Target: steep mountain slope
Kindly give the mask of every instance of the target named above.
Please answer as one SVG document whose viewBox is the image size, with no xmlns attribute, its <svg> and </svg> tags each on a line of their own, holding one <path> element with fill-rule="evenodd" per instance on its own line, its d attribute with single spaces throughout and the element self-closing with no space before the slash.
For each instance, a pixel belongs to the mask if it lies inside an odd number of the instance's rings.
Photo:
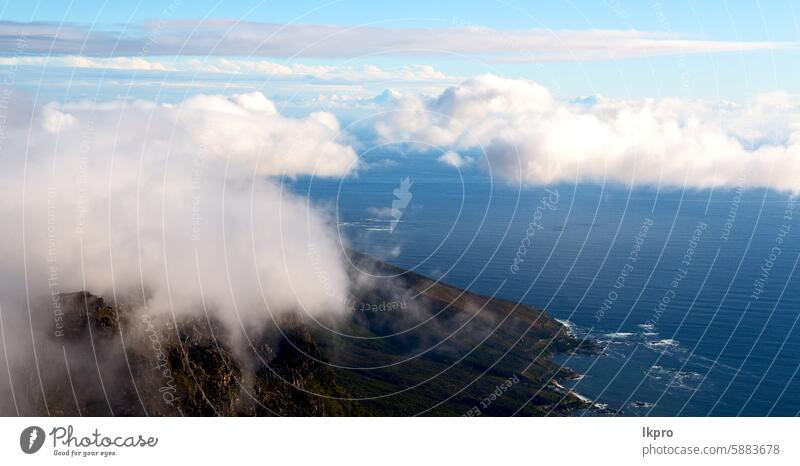
<svg viewBox="0 0 800 466">
<path fill-rule="evenodd" d="M 343 298 L 352 309 L 347 319 L 315 321 L 299 312 L 277 316 L 262 328 L 236 333 L 210 318 L 170 318 L 150 316 L 118 303 L 116 307 L 86 291 L 61 296 L 65 335 L 56 341 L 41 341 L 39 370 L 29 370 L 24 393 L 30 396 L 37 415 L 271 415 L 317 416 L 334 415 L 511 415 L 521 408 L 519 415 L 563 414 L 586 404 L 552 384 L 552 380 L 570 375 L 547 358 L 554 351 L 575 351 L 577 343 L 560 324 L 542 310 L 477 295 L 351 252 L 353 280 L 360 283 L 349 297 L 332 297 L 332 304 Z"/>
</svg>

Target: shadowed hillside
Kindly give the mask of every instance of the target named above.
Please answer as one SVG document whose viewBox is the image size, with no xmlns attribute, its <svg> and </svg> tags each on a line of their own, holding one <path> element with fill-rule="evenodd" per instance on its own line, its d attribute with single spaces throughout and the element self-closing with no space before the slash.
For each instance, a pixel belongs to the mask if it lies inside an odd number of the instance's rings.
<svg viewBox="0 0 800 466">
<path fill-rule="evenodd" d="M 353 310 L 346 319 L 326 322 L 312 320 L 300 311 L 270 319 L 264 328 L 236 333 L 209 318 L 178 319 L 150 316 L 85 292 L 63 294 L 64 336 L 39 342 L 40 371 L 30 370 L 25 391 L 32 399 L 34 415 L 259 415 L 309 416 L 374 415 L 478 415 L 511 415 L 521 407 L 523 415 L 564 414 L 586 404 L 555 386 L 551 380 L 570 375 L 547 358 L 554 351 L 575 351 L 577 343 L 560 323 L 539 309 L 473 294 L 350 251 L 354 292 L 344 299 Z"/>
</svg>

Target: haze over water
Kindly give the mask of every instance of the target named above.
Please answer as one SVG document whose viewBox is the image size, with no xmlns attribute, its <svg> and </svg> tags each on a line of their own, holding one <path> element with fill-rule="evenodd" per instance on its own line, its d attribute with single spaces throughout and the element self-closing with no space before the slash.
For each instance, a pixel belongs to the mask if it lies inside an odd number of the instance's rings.
<svg viewBox="0 0 800 466">
<path fill-rule="evenodd" d="M 291 189 L 337 212 L 339 232 L 354 248 L 471 291 L 545 308 L 554 316 L 570 324 L 577 336 L 591 339 L 606 347 L 601 356 L 559 356 L 555 359 L 585 376 L 569 383 L 577 392 L 628 415 L 797 415 L 800 401 L 790 395 L 800 389 L 797 372 L 800 361 L 799 296 L 795 268 L 800 253 L 793 197 L 770 190 L 663 190 L 594 184 L 521 187 L 491 179 L 484 171 L 472 166 L 460 170 L 431 162 L 438 154 L 398 155 L 369 153 L 365 158 L 369 168 L 355 177 L 342 180 L 303 179 L 291 183 Z M 390 228 L 393 193 L 405 176 L 410 178 L 412 198 L 394 229 Z"/>
</svg>

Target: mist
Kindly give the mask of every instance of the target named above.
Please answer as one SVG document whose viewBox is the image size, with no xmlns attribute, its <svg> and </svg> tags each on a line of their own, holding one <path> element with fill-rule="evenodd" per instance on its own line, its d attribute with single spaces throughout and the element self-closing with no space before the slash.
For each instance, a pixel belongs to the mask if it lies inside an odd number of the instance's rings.
<svg viewBox="0 0 800 466">
<path fill-rule="evenodd" d="M 330 297 L 332 293 L 347 294 L 348 282 L 341 246 L 327 213 L 281 187 L 285 176 L 345 176 L 358 170 L 358 160 L 333 115 L 319 111 L 304 118 L 284 118 L 260 92 L 233 96 L 199 95 L 177 104 L 161 104 L 149 101 L 53 103 L 38 105 L 20 94 L 9 99 L 2 137 L 0 220 L 4 234 L 0 246 L 0 305 L 6 364 L 13 370 L 16 360 L 29 360 L 37 335 L 62 336 L 60 294 L 84 290 L 105 298 L 112 306 L 122 302 L 136 312 L 164 320 L 209 315 L 232 331 L 265 325 L 277 316 L 293 311 L 318 318 L 345 314 L 346 307 Z M 59 351 L 41 356 L 44 360 L 62 357 Z"/>
</svg>

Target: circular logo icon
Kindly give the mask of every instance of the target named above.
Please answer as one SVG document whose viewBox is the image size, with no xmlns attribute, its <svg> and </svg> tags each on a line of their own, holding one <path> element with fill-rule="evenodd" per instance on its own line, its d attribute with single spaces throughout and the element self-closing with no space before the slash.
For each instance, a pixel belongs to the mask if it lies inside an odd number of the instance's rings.
<svg viewBox="0 0 800 466">
<path fill-rule="evenodd" d="M 23 430 L 20 436 L 20 446 L 23 452 L 27 454 L 31 454 L 35 453 L 43 446 L 45 439 L 45 433 L 43 429 L 37 426 L 30 426 Z"/>
</svg>

